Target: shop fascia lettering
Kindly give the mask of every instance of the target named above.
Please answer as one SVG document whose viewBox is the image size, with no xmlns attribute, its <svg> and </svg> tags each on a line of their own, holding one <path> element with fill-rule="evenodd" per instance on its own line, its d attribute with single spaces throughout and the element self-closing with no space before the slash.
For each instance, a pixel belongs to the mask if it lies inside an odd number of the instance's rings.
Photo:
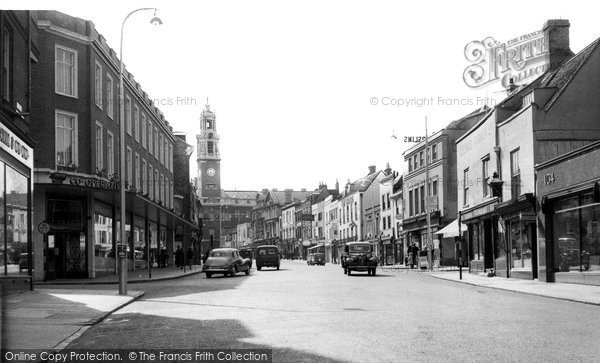
<svg viewBox="0 0 600 363">
<path fill-rule="evenodd" d="M 15 135 L 11 132 L 0 125 L 0 147 L 5 150 L 10 154 L 14 156 L 21 161 L 30 168 L 33 168 L 33 164 L 32 151 Z"/>
<path fill-rule="evenodd" d="M 110 190 L 118 191 L 120 183 L 118 182 L 109 182 L 101 180 L 85 178 L 70 178 L 70 184 L 75 186 L 91 188 Z"/>
</svg>

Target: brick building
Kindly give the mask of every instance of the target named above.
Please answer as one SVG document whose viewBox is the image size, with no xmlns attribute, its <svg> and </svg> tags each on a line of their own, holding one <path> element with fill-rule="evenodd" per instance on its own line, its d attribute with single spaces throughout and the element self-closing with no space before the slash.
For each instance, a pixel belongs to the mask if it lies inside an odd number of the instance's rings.
<svg viewBox="0 0 600 363">
<path fill-rule="evenodd" d="M 0 11 L 0 192 L 0 196 L 5 196 L 0 203 L 0 282 L 4 290 L 32 288 L 31 274 L 32 248 L 32 192 L 31 187 L 34 153 L 34 143 L 28 130 L 33 122 L 32 104 L 35 100 L 31 91 L 32 68 L 38 60 L 40 55 L 38 47 L 37 33 L 35 29 L 35 14 L 29 11 Z"/>
<path fill-rule="evenodd" d="M 35 156 L 35 205 L 34 226 L 44 221 L 50 224 L 50 232 L 45 236 L 34 230 L 35 247 L 35 278 L 39 280 L 66 277 L 94 278 L 97 274 L 114 273 L 116 269 L 115 248 L 121 240 L 118 208 L 120 204 L 119 159 L 119 78 L 120 60 L 91 22 L 54 11 L 36 11 L 40 56 L 33 69 L 33 83 L 32 92 L 36 98 L 33 108 L 31 135 L 45 152 Z M 173 151 L 176 140 L 170 125 L 129 71 L 124 70 L 124 107 L 126 136 L 126 225 L 127 235 L 122 240 L 128 244 L 128 269 L 147 268 L 160 248 L 173 252 L 174 236 L 177 225 L 190 223 L 174 213 L 173 192 Z M 47 264 L 42 260 L 47 255 Z"/>
</svg>

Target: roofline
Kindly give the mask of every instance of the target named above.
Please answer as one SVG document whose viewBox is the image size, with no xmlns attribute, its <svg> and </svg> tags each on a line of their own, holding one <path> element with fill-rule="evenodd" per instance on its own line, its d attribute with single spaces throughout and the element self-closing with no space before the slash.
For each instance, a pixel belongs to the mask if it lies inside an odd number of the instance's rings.
<svg viewBox="0 0 600 363">
<path fill-rule="evenodd" d="M 488 120 L 490 116 L 496 112 L 496 107 L 495 107 L 489 111 L 488 115 L 485 116 L 470 129 L 464 134 L 457 139 L 455 140 L 455 144 L 457 144 L 464 139 L 464 138 L 472 133 Z"/>
</svg>

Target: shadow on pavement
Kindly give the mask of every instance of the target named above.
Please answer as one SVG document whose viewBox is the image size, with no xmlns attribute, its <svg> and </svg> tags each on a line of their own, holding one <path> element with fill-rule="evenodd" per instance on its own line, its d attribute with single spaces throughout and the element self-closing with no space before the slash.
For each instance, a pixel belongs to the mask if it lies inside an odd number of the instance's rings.
<svg viewBox="0 0 600 363">
<path fill-rule="evenodd" d="M 248 277 L 243 273 L 239 273 L 233 277 L 218 275 L 213 275 L 210 279 L 203 274 L 197 274 L 181 279 L 169 281 L 159 281 L 153 284 L 149 283 L 140 284 L 136 286 L 136 284 L 130 284 L 132 290 L 142 290 L 146 293 L 142 300 L 161 298 L 174 297 L 185 295 L 226 290 L 235 289 L 242 283 L 258 272 L 253 269 Z"/>
<path fill-rule="evenodd" d="M 134 314 L 120 314 L 115 315 L 89 330 L 69 345 L 66 349 L 97 349 L 101 347 L 115 349 L 131 349 L 138 352 L 145 349 L 183 349 L 191 352 L 209 349 L 232 349 L 241 353 L 240 349 L 256 350 L 261 349 L 269 349 L 273 351 L 273 362 L 341 362 L 331 358 L 291 348 L 282 348 L 246 342 L 244 340 L 255 338 L 253 332 L 238 320 L 234 319 L 200 320 L 173 318 L 150 315 Z"/>
</svg>

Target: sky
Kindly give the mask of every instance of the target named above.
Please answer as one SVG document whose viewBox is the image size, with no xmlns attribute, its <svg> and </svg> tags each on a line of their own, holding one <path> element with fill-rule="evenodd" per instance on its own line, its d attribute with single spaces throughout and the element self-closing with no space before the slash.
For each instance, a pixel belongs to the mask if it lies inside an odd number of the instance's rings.
<svg viewBox="0 0 600 363">
<path fill-rule="evenodd" d="M 174 130 L 186 133 L 188 142 L 196 148 L 196 136 L 199 132 L 199 116 L 207 101 L 216 113 L 221 155 L 221 181 L 223 189 L 258 190 L 265 188 L 315 189 L 321 181 L 332 187 L 338 179 L 341 185 L 366 176 L 369 164 L 383 170 L 387 163 L 402 174 L 406 169 L 402 153 L 415 144 L 404 142 L 404 136 L 424 136 L 426 116 L 430 135 L 451 122 L 486 104 L 492 106 L 506 95 L 498 83 L 476 89 L 468 87 L 463 80 L 463 72 L 469 64 L 464 54 L 465 46 L 472 41 L 492 37 L 501 42 L 539 30 L 547 19 L 568 19 L 570 23 L 570 47 L 576 53 L 600 36 L 596 13 L 583 1 L 508 1 L 488 3 L 477 1 L 304 1 L 111 1 L 94 2 L 74 1 L 3 1 L 2 7 L 14 9 L 52 9 L 92 21 L 111 47 L 118 52 L 121 22 L 130 11 L 142 7 L 156 7 L 163 24 L 157 27 L 149 24 L 154 12 L 140 12 L 132 16 L 125 27 L 124 58 L 127 67 L 151 98 L 155 100 Z M 191 176 L 197 175 L 196 152 L 192 156 Z"/>
</svg>

